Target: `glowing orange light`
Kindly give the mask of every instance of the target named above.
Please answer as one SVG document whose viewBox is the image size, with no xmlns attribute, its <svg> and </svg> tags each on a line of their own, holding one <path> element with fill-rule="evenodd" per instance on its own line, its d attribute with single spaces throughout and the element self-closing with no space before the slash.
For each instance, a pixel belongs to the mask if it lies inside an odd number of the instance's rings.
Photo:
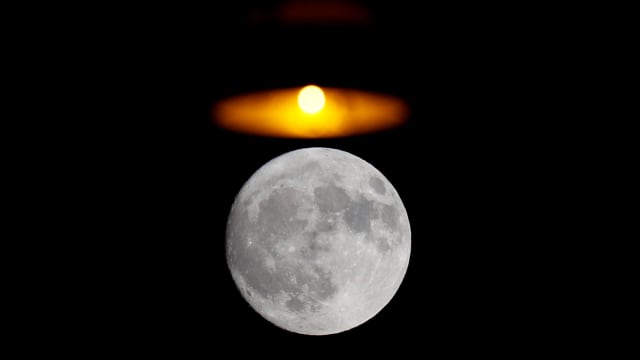
<svg viewBox="0 0 640 360">
<path fill-rule="evenodd" d="M 402 124 L 407 119 L 408 107 L 404 101 L 391 96 L 357 90 L 334 88 L 322 88 L 312 85 L 302 88 L 294 88 L 266 91 L 231 97 L 216 104 L 213 110 L 214 121 L 217 125 L 230 130 L 258 135 L 280 137 L 324 138 L 346 136 L 382 130 Z"/>
<path fill-rule="evenodd" d="M 319 113 L 317 112 L 321 111 L 325 104 L 325 99 L 324 92 L 318 87 L 314 85 L 309 85 L 300 90 L 298 97 L 298 105 L 305 113 L 312 114 Z"/>
</svg>

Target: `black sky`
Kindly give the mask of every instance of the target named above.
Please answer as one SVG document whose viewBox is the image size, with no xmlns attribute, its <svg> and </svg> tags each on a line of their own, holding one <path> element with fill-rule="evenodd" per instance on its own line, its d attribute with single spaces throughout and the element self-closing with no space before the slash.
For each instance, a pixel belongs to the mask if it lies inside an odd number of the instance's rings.
<svg viewBox="0 0 640 360">
<path fill-rule="evenodd" d="M 267 5 L 250 2 L 240 5 L 215 5 L 141 12 L 139 29 L 126 40 L 124 56 L 133 82 L 120 85 L 133 110 L 121 117 L 137 121 L 121 151 L 123 173 L 108 192 L 123 198 L 114 222 L 129 224 L 133 230 L 108 235 L 116 259 L 104 276 L 117 284 L 93 323 L 103 322 L 116 343 L 128 342 L 147 349 L 218 355 L 234 342 L 233 352 L 242 357 L 244 351 L 270 354 L 345 346 L 368 356 L 390 346 L 408 348 L 413 355 L 541 351 L 559 342 L 573 317 L 565 295 L 569 280 L 558 273 L 568 249 L 566 228 L 572 183 L 565 176 L 572 163 L 561 142 L 567 128 L 559 125 L 557 107 L 563 101 L 562 58 L 563 41 L 553 37 L 537 19 L 540 9 L 503 6 L 370 3 L 376 21 L 370 27 L 248 24 L 245 13 Z M 370 162 L 392 182 L 408 210 L 412 231 L 412 255 L 405 281 L 391 303 L 374 319 L 347 333 L 318 338 L 290 334 L 266 322 L 243 301 L 230 276 L 224 258 L 225 225 L 230 207 L 242 184 L 265 162 L 285 152 L 314 145 L 346 150 Z M 254 90 L 305 85 L 311 83 L 386 92 L 406 99 L 412 111 L 408 123 L 390 131 L 336 139 L 277 139 L 238 134 L 214 127 L 210 115 L 212 105 L 225 97 Z"/>
</svg>

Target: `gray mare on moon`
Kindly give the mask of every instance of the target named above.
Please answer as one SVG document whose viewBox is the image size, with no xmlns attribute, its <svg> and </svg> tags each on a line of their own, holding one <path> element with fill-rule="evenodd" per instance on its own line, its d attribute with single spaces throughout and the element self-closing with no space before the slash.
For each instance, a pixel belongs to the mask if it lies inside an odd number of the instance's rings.
<svg viewBox="0 0 640 360">
<path fill-rule="evenodd" d="M 227 225 L 226 254 L 230 272 L 243 297 L 256 312 L 278 327 L 300 334 L 319 335 L 338 333 L 354 328 L 375 316 L 394 296 L 406 273 L 411 252 L 411 232 L 407 214 L 399 195 L 389 181 L 374 167 L 360 158 L 344 151 L 327 148 L 305 148 L 286 153 L 268 162 L 255 172 L 240 190 L 232 206 Z"/>
</svg>

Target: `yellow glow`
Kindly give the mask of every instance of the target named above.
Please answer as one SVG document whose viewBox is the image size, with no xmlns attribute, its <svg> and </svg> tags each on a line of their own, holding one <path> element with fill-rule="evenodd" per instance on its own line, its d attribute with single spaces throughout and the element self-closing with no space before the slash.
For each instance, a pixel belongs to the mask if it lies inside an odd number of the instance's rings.
<svg viewBox="0 0 640 360">
<path fill-rule="evenodd" d="M 315 114 L 322 110 L 325 105 L 325 97 L 324 93 L 320 87 L 313 85 L 309 85 L 301 89 L 298 96 L 298 104 L 301 110 L 308 114 Z"/>
<path fill-rule="evenodd" d="M 319 109 L 314 113 L 305 112 L 306 100 L 302 101 L 305 87 L 302 92 L 299 88 L 280 89 L 246 94 L 225 99 L 215 105 L 213 112 L 214 122 L 219 126 L 234 131 L 264 136 L 308 138 L 322 138 L 347 136 L 382 130 L 403 124 L 408 114 L 408 107 L 405 102 L 392 96 L 357 90 L 338 88 L 324 88 L 320 90 L 324 93 L 322 97 L 323 107 L 317 105 L 318 98 L 314 95 L 309 102 Z"/>
</svg>

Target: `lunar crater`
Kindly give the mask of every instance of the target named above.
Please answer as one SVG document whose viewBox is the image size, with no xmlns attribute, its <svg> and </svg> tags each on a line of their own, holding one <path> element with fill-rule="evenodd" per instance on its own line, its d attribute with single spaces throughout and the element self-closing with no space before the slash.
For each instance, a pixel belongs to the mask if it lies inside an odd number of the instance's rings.
<svg viewBox="0 0 640 360">
<path fill-rule="evenodd" d="M 372 201 L 360 196 L 357 201 L 351 201 L 344 215 L 344 219 L 348 226 L 354 231 L 367 233 L 371 231 L 371 221 L 377 217 L 377 212 Z"/>
<path fill-rule="evenodd" d="M 369 182 L 370 186 L 374 189 L 374 191 L 380 195 L 384 195 L 386 193 L 386 189 L 384 185 L 384 183 L 380 178 L 373 176 L 374 177 L 370 177 Z"/>
<path fill-rule="evenodd" d="M 315 203 L 322 213 L 333 213 L 342 211 L 348 207 L 349 203 L 349 197 L 344 189 L 333 184 L 324 186 L 320 186 L 314 189 Z"/>
</svg>

